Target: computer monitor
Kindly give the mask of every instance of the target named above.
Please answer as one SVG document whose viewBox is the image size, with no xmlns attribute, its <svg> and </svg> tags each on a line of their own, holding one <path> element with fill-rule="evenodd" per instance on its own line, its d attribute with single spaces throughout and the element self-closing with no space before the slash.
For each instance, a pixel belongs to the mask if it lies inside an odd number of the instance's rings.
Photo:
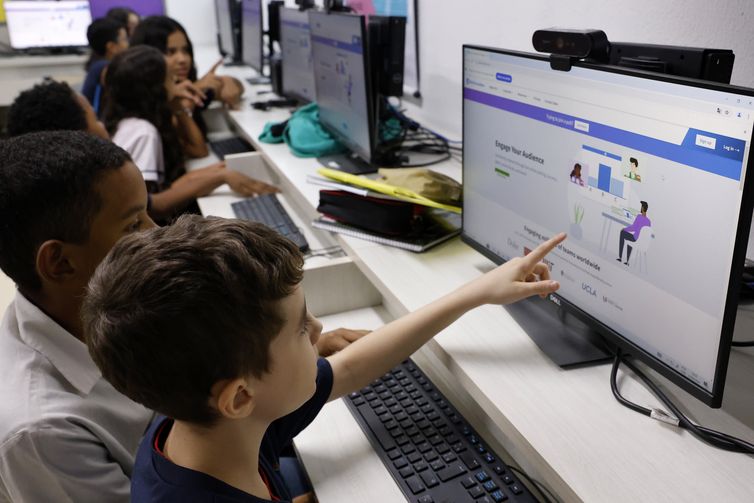
<svg viewBox="0 0 754 503">
<path fill-rule="evenodd" d="M 283 93 L 287 96 L 306 102 L 314 101 L 316 97 L 308 12 L 290 8 L 280 8 L 280 42 L 282 57 L 282 75 Z"/>
<path fill-rule="evenodd" d="M 372 160 L 376 133 L 372 90 L 370 83 L 366 39 L 366 25 L 364 16 L 342 13 L 327 13 L 315 11 L 308 11 L 311 34 L 311 44 L 316 93 L 316 100 L 319 106 L 321 124 L 358 157 L 368 163 Z"/>
<path fill-rule="evenodd" d="M 95 19 L 105 16 L 110 9 L 118 7 L 127 7 L 131 9 L 141 16 L 161 15 L 165 15 L 165 8 L 163 0 L 130 0 L 126 1 L 122 0 L 91 0 L 89 1 L 92 18 Z"/>
<path fill-rule="evenodd" d="M 241 18 L 242 22 L 241 36 L 242 42 L 242 58 L 243 62 L 262 74 L 264 69 L 263 52 L 263 36 L 264 32 L 263 25 L 262 0 L 242 0 Z"/>
<path fill-rule="evenodd" d="M 219 52 L 224 56 L 230 56 L 232 62 L 241 62 L 240 29 L 240 6 L 237 0 L 215 0 L 215 8 L 217 27 L 217 36 Z"/>
<path fill-rule="evenodd" d="M 4 3 L 11 48 L 18 50 L 41 48 L 81 47 L 89 45 L 86 34 L 88 27 L 92 20 L 88 1 L 74 0 L 52 1 L 9 1 Z"/>
<path fill-rule="evenodd" d="M 552 70 L 545 56 L 471 46 L 463 46 L 463 240 L 499 264 L 521 255 L 562 230 L 570 237 L 546 258 L 552 277 L 560 282 L 559 292 L 540 304 L 574 317 L 629 354 L 639 358 L 697 398 L 715 408 L 721 404 L 754 198 L 752 177 L 747 175 L 754 118 L 754 90 L 578 62 L 569 72 Z"/>
</svg>

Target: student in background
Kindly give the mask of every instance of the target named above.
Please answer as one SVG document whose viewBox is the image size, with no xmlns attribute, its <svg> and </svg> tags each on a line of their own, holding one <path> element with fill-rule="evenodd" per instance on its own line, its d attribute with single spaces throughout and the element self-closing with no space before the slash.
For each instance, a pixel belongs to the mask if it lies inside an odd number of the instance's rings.
<svg viewBox="0 0 754 503">
<path fill-rule="evenodd" d="M 173 225 L 123 238 L 102 263 L 90 282 L 82 313 L 89 351 L 104 376 L 127 396 L 168 416 L 153 423 L 139 448 L 132 484 L 132 501 L 239 501 L 260 502 L 290 500 L 291 496 L 278 469 L 279 450 L 316 417 L 326 402 L 360 389 L 385 373 L 466 312 L 483 304 L 507 304 L 535 294 L 545 296 L 558 288 L 542 258 L 566 237 L 562 233 L 539 246 L 526 257 L 516 258 L 418 310 L 375 331 L 327 359 L 319 358 L 315 347 L 323 325 L 308 312 L 301 283 L 303 259 L 297 247 L 262 225 L 249 222 L 185 215 Z"/>
<path fill-rule="evenodd" d="M 0 269 L 16 283 L 18 289 L 0 324 L 0 501 L 38 502 L 129 501 L 130 483 L 136 448 L 154 414 L 121 394 L 102 378 L 86 350 L 79 314 L 85 287 L 96 266 L 120 237 L 155 225 L 146 213 L 147 195 L 140 173 L 125 151 L 110 142 L 80 131 L 59 131 L 28 134 L 0 141 Z"/>
<path fill-rule="evenodd" d="M 126 28 L 129 39 L 133 34 L 140 21 L 140 16 L 132 9 L 128 7 L 113 7 L 107 11 L 106 16 L 118 22 Z"/>
<path fill-rule="evenodd" d="M 85 131 L 104 139 L 109 140 L 109 135 L 104 126 L 98 119 L 90 103 L 81 95 L 72 90 L 67 83 L 48 80 L 20 93 L 9 108 L 7 120 L 7 128 L 9 136 L 17 136 L 31 132 L 68 130 L 75 131 Z"/>
<path fill-rule="evenodd" d="M 198 88 L 204 92 L 207 97 L 199 107 L 189 101 L 184 101 L 184 106 L 193 113 L 193 118 L 202 134 L 186 144 L 186 153 L 191 157 L 204 157 L 208 152 L 205 137 L 207 132 L 200 111 L 206 108 L 213 99 L 219 100 L 228 106 L 235 107 L 239 104 L 244 87 L 238 80 L 231 77 L 215 75 L 215 71 L 222 60 L 218 61 L 207 74 L 198 80 L 194 59 L 193 46 L 184 28 L 174 19 L 164 16 L 152 16 L 143 20 L 134 34 L 131 42 L 133 46 L 142 44 L 154 47 L 165 55 L 169 73 L 176 82 L 191 81 Z"/>
<path fill-rule="evenodd" d="M 113 57 L 129 47 L 128 37 L 125 27 L 113 19 L 107 18 L 100 18 L 93 21 L 87 29 L 87 37 L 91 51 L 91 56 L 86 65 L 87 74 L 82 87 L 82 93 L 93 106 L 95 113 L 99 111 L 105 69 Z"/>
<path fill-rule="evenodd" d="M 157 49 L 142 45 L 133 47 L 115 57 L 109 66 L 106 78 L 106 90 L 103 116 L 106 127 L 114 142 L 130 153 L 135 163 L 141 170 L 152 197 L 151 215 L 159 219 L 168 219 L 177 213 L 187 210 L 197 197 L 204 196 L 225 182 L 237 193 L 247 196 L 263 193 L 277 192 L 276 188 L 235 171 L 226 169 L 223 161 L 188 173 L 184 170 L 184 157 L 181 145 L 185 140 L 173 123 L 192 125 L 191 117 L 182 104 L 187 91 L 194 89 L 189 81 L 176 85 L 168 74 L 164 57 Z M 197 101 L 199 94 L 195 93 L 193 97 Z"/>
</svg>

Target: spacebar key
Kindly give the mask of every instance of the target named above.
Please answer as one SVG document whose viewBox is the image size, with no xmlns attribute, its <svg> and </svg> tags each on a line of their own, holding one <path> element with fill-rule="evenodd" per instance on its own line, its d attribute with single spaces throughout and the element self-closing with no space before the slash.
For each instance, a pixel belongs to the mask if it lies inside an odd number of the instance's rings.
<svg viewBox="0 0 754 503">
<path fill-rule="evenodd" d="M 382 425 L 381 421 L 368 404 L 365 403 L 357 407 L 358 411 L 369 426 L 370 429 L 377 439 L 384 450 L 387 451 L 397 447 L 391 435 Z M 376 429 L 372 426 L 377 425 Z"/>
</svg>

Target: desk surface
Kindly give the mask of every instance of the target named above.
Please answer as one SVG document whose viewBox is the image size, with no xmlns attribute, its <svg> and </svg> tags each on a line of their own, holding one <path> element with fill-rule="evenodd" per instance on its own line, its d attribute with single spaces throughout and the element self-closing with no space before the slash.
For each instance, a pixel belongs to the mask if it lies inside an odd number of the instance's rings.
<svg viewBox="0 0 754 503">
<path fill-rule="evenodd" d="M 688 434 L 635 413 L 619 405 L 610 392 L 608 365 L 564 371 L 549 361 L 502 306 L 485 306 L 465 315 L 416 353 L 417 362 L 454 402 L 493 446 L 502 445 L 521 467 L 567 501 L 689 501 L 713 494 L 721 501 L 754 501 L 754 458 L 725 452 L 706 446 Z M 344 315 L 335 324 L 372 326 L 415 309 L 491 269 L 493 264 L 456 238 L 422 255 L 346 237 L 335 237 L 383 297 L 383 309 Z M 314 424 L 295 441 L 321 501 L 344 501 L 349 494 L 356 501 L 400 501 L 400 493 L 341 403 L 329 404 Z M 754 442 L 754 350 L 734 350 L 731 359 L 726 396 L 722 410 L 711 410 L 654 373 L 656 380 L 688 409 L 693 418 L 706 425 Z M 265 122 L 285 120 L 290 113 L 284 110 L 258 111 L 250 109 L 247 102 L 261 98 L 249 87 L 243 109 L 229 113 L 230 120 L 245 137 L 253 143 L 286 182 L 287 195 L 296 199 L 310 218 L 315 217 L 319 187 L 305 183 L 306 175 L 316 171 L 317 161 L 293 157 L 285 145 L 262 144 L 256 140 Z M 657 401 L 633 378 L 621 374 L 619 383 L 626 397 L 638 403 L 657 405 Z M 437 169 L 460 179 L 460 164 L 450 161 Z M 250 69 L 235 68 L 221 70 L 239 77 L 251 75 Z M 421 110 L 410 106 L 407 114 L 421 122 Z M 751 310 L 743 315 L 754 321 Z"/>
</svg>

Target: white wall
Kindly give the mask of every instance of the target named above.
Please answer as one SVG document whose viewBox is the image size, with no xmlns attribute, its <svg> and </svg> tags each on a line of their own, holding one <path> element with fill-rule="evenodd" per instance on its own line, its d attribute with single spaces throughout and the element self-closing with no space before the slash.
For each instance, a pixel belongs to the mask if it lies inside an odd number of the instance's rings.
<svg viewBox="0 0 754 503">
<path fill-rule="evenodd" d="M 420 63 L 424 113 L 432 124 L 460 138 L 461 127 L 461 44 L 471 43 L 532 52 L 531 35 L 536 29 L 549 27 L 592 28 L 604 29 L 610 39 L 617 41 L 710 47 L 733 50 L 736 55 L 732 83 L 754 88 L 754 3 L 750 0 L 560 0 L 419 0 Z M 213 42 L 215 26 L 212 0 L 166 0 L 168 13 L 183 23 L 195 44 Z M 293 0 L 286 0 L 286 4 L 294 4 Z"/>
</svg>

